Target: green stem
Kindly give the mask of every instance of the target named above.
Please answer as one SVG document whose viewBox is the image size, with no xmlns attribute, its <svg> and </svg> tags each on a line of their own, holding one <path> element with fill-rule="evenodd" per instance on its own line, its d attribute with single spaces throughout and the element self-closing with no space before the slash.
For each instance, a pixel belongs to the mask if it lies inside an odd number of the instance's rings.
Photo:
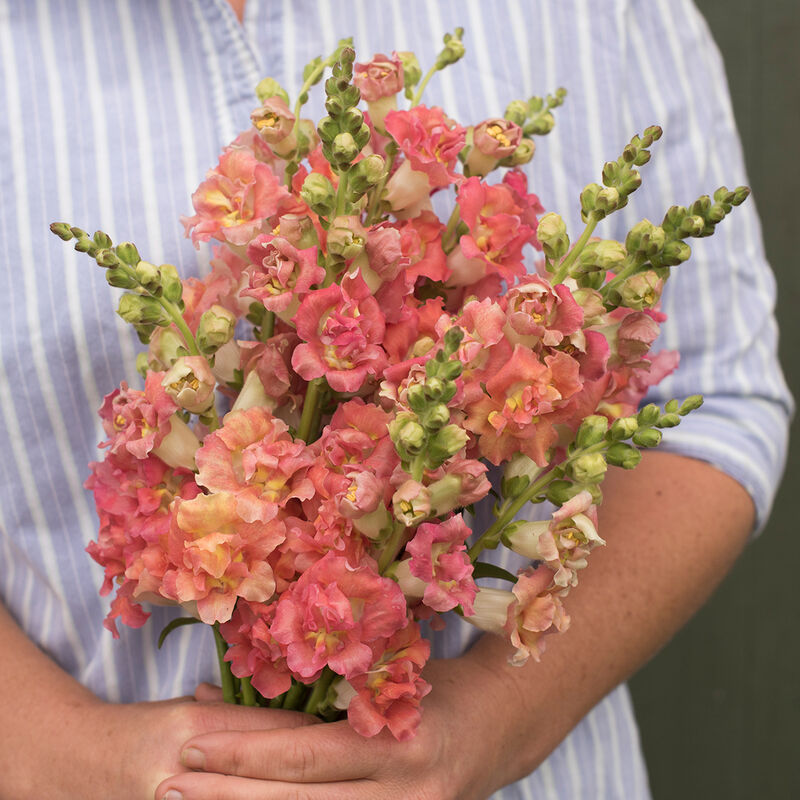
<svg viewBox="0 0 800 800">
<path fill-rule="evenodd" d="M 236 704 L 236 695 L 233 676 L 229 662 L 225 661 L 224 657 L 227 652 L 228 646 L 221 634 L 219 628 L 219 623 L 214 623 L 213 628 L 217 653 L 220 669 L 221 682 L 224 702 L 229 703 Z"/>
<path fill-rule="evenodd" d="M 304 684 L 299 682 L 294 682 L 291 687 L 285 695 L 282 707 L 285 709 L 296 710 L 305 692 L 308 687 Z"/>
<path fill-rule="evenodd" d="M 646 259 L 641 256 L 629 256 L 628 262 L 613 279 L 603 286 L 600 291 L 601 295 L 605 296 L 609 290 L 615 288 L 632 275 L 639 271 L 646 262 Z"/>
<path fill-rule="evenodd" d="M 267 311 L 264 316 L 261 331 L 261 339 L 264 343 L 273 336 L 275 324 L 275 313 L 271 311 Z"/>
<path fill-rule="evenodd" d="M 457 227 L 460 220 L 460 206 L 456 203 L 450 216 L 444 233 L 442 239 L 442 248 L 448 255 L 456 245 L 456 240 L 455 236 Z"/>
<path fill-rule="evenodd" d="M 406 528 L 400 525 L 396 525 L 385 544 L 378 559 L 378 568 L 379 574 L 383 575 L 395 559 L 406 542 Z"/>
<path fill-rule="evenodd" d="M 418 105 L 425 88 L 432 77 L 439 70 L 435 63 L 430 69 L 421 82 L 412 98 L 410 103 L 412 107 Z"/>
<path fill-rule="evenodd" d="M 313 688 L 303 708 L 304 713 L 316 714 L 320 705 L 326 698 L 329 689 L 334 679 L 338 676 L 327 666 L 318 680 L 314 683 Z"/>
<path fill-rule="evenodd" d="M 343 215 L 347 206 L 346 197 L 349 171 L 345 170 L 339 173 L 339 181 L 335 198 L 335 202 L 333 218 Z"/>
<path fill-rule="evenodd" d="M 581 236 L 572 249 L 561 263 L 550 281 L 552 285 L 560 284 L 568 274 L 568 269 L 575 261 L 589 240 L 593 232 L 599 221 L 593 212 Z"/>
<path fill-rule="evenodd" d="M 325 377 L 320 377 L 312 380 L 308 385 L 304 401 L 302 414 L 297 436 L 307 443 L 310 443 L 317 432 L 313 430 L 313 422 L 316 416 L 316 407 L 320 399 L 321 393 L 325 383 Z"/>
<path fill-rule="evenodd" d="M 508 505 L 504 503 L 505 510 L 499 515 L 495 521 L 468 550 L 468 555 L 473 563 L 484 549 L 498 536 L 506 525 L 511 522 L 518 511 L 528 502 L 535 497 L 554 479 L 562 476 L 564 472 L 562 466 L 558 466 L 551 469 L 532 484 L 512 502 Z"/>
<path fill-rule="evenodd" d="M 254 688 L 252 686 L 250 677 L 243 677 L 240 681 L 242 704 L 245 706 L 257 706 L 258 704 Z"/>
<path fill-rule="evenodd" d="M 391 154 L 386 166 L 386 173 L 379 183 L 373 189 L 365 226 L 368 227 L 376 222 L 379 216 L 381 201 L 381 197 L 392 170 L 397 155 L 398 149 Z"/>
</svg>

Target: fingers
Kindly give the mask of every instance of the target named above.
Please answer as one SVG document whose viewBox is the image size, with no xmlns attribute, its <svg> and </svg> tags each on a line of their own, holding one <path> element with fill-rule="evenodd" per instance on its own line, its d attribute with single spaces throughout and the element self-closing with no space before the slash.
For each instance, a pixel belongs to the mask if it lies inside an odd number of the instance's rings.
<svg viewBox="0 0 800 800">
<path fill-rule="evenodd" d="M 368 780 L 319 784 L 300 784 L 277 781 L 266 782 L 222 775 L 199 773 L 188 773 L 167 779 L 156 789 L 155 800 L 373 800 L 377 797 L 400 796 L 394 793 L 390 795 L 383 794 L 374 782 Z"/>
<path fill-rule="evenodd" d="M 384 765 L 389 754 L 381 739 L 366 740 L 354 733 L 347 723 L 329 723 L 294 730 L 290 733 L 285 730 L 264 730 L 241 732 L 220 732 L 201 735 L 187 741 L 181 756 L 182 763 L 190 769 L 256 779 L 302 783 L 352 781 L 371 777 Z"/>
<path fill-rule="evenodd" d="M 192 731 L 196 734 L 215 731 L 258 731 L 315 726 L 321 721 L 317 718 L 301 712 L 277 709 L 245 707 L 224 703 L 197 703 L 188 707 L 193 719 Z"/>
</svg>

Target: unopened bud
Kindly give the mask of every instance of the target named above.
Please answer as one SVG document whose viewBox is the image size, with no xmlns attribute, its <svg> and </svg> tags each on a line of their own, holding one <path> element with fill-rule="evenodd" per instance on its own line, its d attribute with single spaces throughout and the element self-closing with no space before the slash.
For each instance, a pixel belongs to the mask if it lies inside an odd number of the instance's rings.
<svg viewBox="0 0 800 800">
<path fill-rule="evenodd" d="M 456 353 L 464 337 L 464 330 L 459 326 L 453 326 L 447 330 L 444 336 L 444 349 L 445 355 L 450 356 Z"/>
<path fill-rule="evenodd" d="M 619 441 L 630 438 L 638 429 L 639 425 L 636 417 L 624 417 L 616 420 L 611 424 L 608 437 L 612 441 Z"/>
<path fill-rule="evenodd" d="M 422 71 L 415 53 L 408 51 L 403 51 L 396 53 L 402 64 L 404 78 L 404 84 L 407 96 L 412 88 L 418 84 L 422 76 Z"/>
<path fill-rule="evenodd" d="M 397 436 L 397 441 L 399 445 L 412 455 L 421 452 L 424 446 L 427 437 L 424 429 L 418 422 L 408 421 L 400 430 Z"/>
<path fill-rule="evenodd" d="M 588 242 L 581 253 L 577 262 L 578 272 L 582 273 L 594 271 L 607 271 L 618 272 L 627 254 L 625 248 L 620 242 L 612 240 L 593 241 Z"/>
<path fill-rule="evenodd" d="M 125 321 L 135 325 L 165 325 L 169 323 L 160 304 L 156 299 L 126 292 L 120 299 L 117 312 Z"/>
<path fill-rule="evenodd" d="M 450 422 L 450 413 L 448 407 L 442 403 L 436 403 L 427 409 L 427 410 L 421 418 L 422 423 L 426 429 L 432 432 L 437 431 Z"/>
<path fill-rule="evenodd" d="M 463 32 L 463 28 L 457 28 L 453 34 L 445 34 L 444 41 L 445 45 L 444 49 L 440 52 L 435 62 L 437 69 L 442 69 L 446 66 L 455 63 L 462 58 L 465 52 L 465 48 L 461 39 Z"/>
<path fill-rule="evenodd" d="M 595 210 L 605 215 L 609 214 L 618 208 L 620 204 L 620 193 L 615 187 L 603 187 L 597 194 L 595 198 Z"/>
<path fill-rule="evenodd" d="M 689 397 L 683 402 L 678 410 L 678 414 L 684 416 L 697 409 L 702 405 L 704 401 L 703 396 L 698 394 Z"/>
<path fill-rule="evenodd" d="M 675 266 L 688 260 L 691 255 L 691 247 L 683 241 L 677 240 L 673 240 L 666 243 L 660 255 L 659 261 L 660 265 L 669 266 Z"/>
<path fill-rule="evenodd" d="M 97 247 L 103 249 L 110 248 L 114 245 L 111 239 L 105 232 L 99 230 L 94 233 L 93 240 Z"/>
<path fill-rule="evenodd" d="M 332 184 L 328 178 L 321 174 L 312 172 L 305 179 L 301 188 L 300 195 L 304 202 L 316 213 L 326 215 L 329 211 L 333 204 L 335 199 L 335 191 Z"/>
<path fill-rule="evenodd" d="M 639 311 L 645 308 L 652 308 L 659 300 L 663 283 L 656 273 L 652 269 L 625 279 L 619 289 L 621 297 L 621 304 L 628 308 Z"/>
<path fill-rule="evenodd" d="M 558 261 L 564 257 L 568 251 L 570 242 L 566 230 L 565 222 L 560 215 L 551 212 L 544 215 L 540 220 L 537 229 L 537 237 L 543 248 L 545 255 L 552 261 Z"/>
<path fill-rule="evenodd" d="M 175 266 L 171 264 L 162 264 L 159 268 L 161 286 L 163 297 L 170 302 L 177 303 L 181 300 L 182 294 L 182 283 Z"/>
<path fill-rule="evenodd" d="M 668 413 L 661 415 L 655 425 L 660 428 L 669 428 L 678 426 L 681 420 L 679 414 L 675 413 Z"/>
<path fill-rule="evenodd" d="M 353 134 L 347 132 L 343 132 L 336 135 L 333 141 L 332 154 L 335 161 L 339 164 L 348 164 L 354 160 L 360 151 Z"/>
<path fill-rule="evenodd" d="M 529 138 L 523 138 L 513 152 L 508 158 L 503 160 L 502 164 L 509 166 L 520 166 L 529 163 L 533 158 L 535 151 L 535 142 Z"/>
<path fill-rule="evenodd" d="M 74 237 L 68 223 L 61 223 L 55 222 L 50 225 L 50 231 L 65 241 L 69 241 Z"/>
<path fill-rule="evenodd" d="M 107 282 L 113 287 L 127 289 L 133 289 L 139 286 L 138 281 L 130 275 L 128 271 L 121 268 L 108 268 L 105 274 Z"/>
<path fill-rule="evenodd" d="M 513 497 L 520 493 L 536 480 L 541 473 L 543 468 L 539 466 L 529 457 L 519 452 L 505 465 L 501 486 L 503 497 Z"/>
<path fill-rule="evenodd" d="M 577 447 L 583 449 L 602 442 L 605 438 L 608 427 L 608 421 L 606 417 L 599 415 L 590 415 L 583 420 L 578 430 L 575 441 Z"/>
<path fill-rule="evenodd" d="M 357 216 L 342 216 L 334 219 L 328 232 L 327 245 L 328 252 L 347 260 L 354 259 L 363 252 L 366 244 L 366 232 Z"/>
<path fill-rule="evenodd" d="M 468 438 L 467 432 L 457 425 L 451 424 L 444 427 L 429 439 L 427 453 L 429 466 L 434 469 L 441 465 L 446 460 L 460 451 L 466 445 Z"/>
<path fill-rule="evenodd" d="M 588 453 L 578 457 L 570 465 L 570 470 L 573 477 L 578 484 L 591 484 L 600 482 L 603 478 L 607 470 L 607 466 L 605 458 L 602 453 Z"/>
<path fill-rule="evenodd" d="M 145 261 L 140 261 L 135 268 L 136 275 L 141 285 L 147 290 L 154 293 L 160 286 L 160 274 L 158 268 L 152 263 Z"/>
<path fill-rule="evenodd" d="M 123 242 L 115 247 L 117 256 L 125 263 L 131 266 L 136 266 L 141 260 L 138 250 L 132 242 Z"/>
<path fill-rule="evenodd" d="M 428 402 L 425 390 L 421 384 L 413 384 L 406 390 L 406 400 L 410 408 L 415 412 L 419 413 L 425 409 Z"/>
<path fill-rule="evenodd" d="M 548 501 L 558 506 L 562 506 L 581 491 L 582 487 L 576 484 L 566 480 L 555 480 L 548 486 L 546 494 Z"/>
<path fill-rule="evenodd" d="M 641 453 L 637 448 L 622 442 L 615 442 L 610 446 L 606 452 L 606 457 L 609 464 L 627 469 L 633 469 L 641 460 Z"/>
<path fill-rule="evenodd" d="M 528 112 L 528 107 L 526 102 L 521 100 L 515 100 L 507 105 L 503 116 L 508 120 L 520 126 L 525 122 Z"/>
<path fill-rule="evenodd" d="M 280 97 L 288 107 L 289 103 L 289 97 L 287 93 L 274 78 L 266 77 L 259 82 L 255 88 L 255 92 L 258 99 L 262 104 L 268 99 L 275 96 Z"/>
<path fill-rule="evenodd" d="M 196 336 L 197 344 L 202 353 L 207 355 L 215 352 L 233 337 L 236 321 L 235 315 L 223 307 L 215 304 L 201 316 Z"/>
<path fill-rule="evenodd" d="M 632 440 L 635 445 L 648 448 L 655 447 L 661 442 L 662 436 L 661 431 L 651 428 L 639 429 L 633 436 Z"/>
<path fill-rule="evenodd" d="M 95 252 L 94 257 L 98 265 L 104 268 L 110 268 L 117 267 L 121 261 L 112 249 L 103 249 Z M 89 242 L 89 240 L 80 240 L 76 245 L 75 249 L 80 251 L 78 245 L 85 241 L 85 242 Z"/>
</svg>

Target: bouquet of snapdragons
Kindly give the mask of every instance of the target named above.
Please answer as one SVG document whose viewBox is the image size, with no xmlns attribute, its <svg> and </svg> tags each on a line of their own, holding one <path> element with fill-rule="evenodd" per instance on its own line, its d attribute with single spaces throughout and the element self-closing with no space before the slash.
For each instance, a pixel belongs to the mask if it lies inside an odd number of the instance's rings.
<svg viewBox="0 0 800 800">
<path fill-rule="evenodd" d="M 109 236 L 54 222 L 51 230 L 97 260 L 111 285 L 123 289 L 118 311 L 149 347 L 138 359 L 144 389 L 122 385 L 107 396 L 99 413 L 108 438 L 86 484 L 94 492 L 101 530 L 87 551 L 106 570 L 102 593 L 116 592 L 105 625 L 117 636 L 116 620 L 137 628 L 148 619 L 142 604 L 178 604 L 189 613 L 164 629 L 201 621 L 214 628 L 226 701 L 302 710 L 333 720 L 343 714 L 366 737 L 387 727 L 398 740 L 413 736 L 429 686 L 421 675 L 431 649 L 418 624 L 454 610 L 466 621 L 507 638 L 513 664 L 541 657 L 547 635 L 570 625 L 564 601 L 600 538 L 595 514 L 608 464 L 632 469 L 662 433 L 703 402 L 697 397 L 639 408 L 646 390 L 677 367 L 677 354 L 649 352 L 664 319 L 657 304 L 671 268 L 689 259 L 688 238 L 706 236 L 749 193 L 742 187 L 669 209 L 660 225 L 641 220 L 621 243 L 592 237 L 598 223 L 628 202 L 661 129 L 651 126 L 629 144 L 579 196 L 585 228 L 573 245 L 559 215 L 545 212 L 520 168 L 534 156 L 534 136 L 549 133 L 566 92 L 509 103 L 505 116 L 466 127 L 419 102 L 429 78 L 463 56 L 462 31 L 455 31 L 424 78 L 413 53 L 380 55 L 360 64 L 348 42 L 308 65 L 295 104 L 273 79 L 261 81 L 251 127 L 230 144 L 192 197 L 196 214 L 182 220 L 193 242 L 216 242 L 208 276 L 182 280 L 173 266 L 148 263 L 131 242 L 114 245 Z M 516 576 L 480 559 L 485 549 L 508 547 L 531 560 Z M 325 117 L 316 125 L 300 116 L 310 90 L 327 72 Z M 495 520 L 487 530 L 471 531 L 469 510 L 493 493 Z M 556 508 L 548 521 L 514 521 L 525 504 L 549 501 Z M 439 192 L 452 195 L 452 213 L 444 222 L 434 212 L 430 197 Z M 491 487 L 487 465 L 504 466 L 502 485 Z M 484 578 L 507 581 L 508 590 L 478 586 Z M 536 273 L 525 269 L 528 254 L 534 253 Z"/>
</svg>

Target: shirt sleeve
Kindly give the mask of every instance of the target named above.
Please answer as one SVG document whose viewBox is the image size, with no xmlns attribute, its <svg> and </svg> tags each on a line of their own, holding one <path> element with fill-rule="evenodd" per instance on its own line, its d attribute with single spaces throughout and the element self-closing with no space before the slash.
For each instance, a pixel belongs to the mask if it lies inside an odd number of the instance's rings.
<svg viewBox="0 0 800 800">
<path fill-rule="evenodd" d="M 694 253 L 690 261 L 674 269 L 665 291 L 662 307 L 669 317 L 653 350 L 664 348 L 680 352 L 680 366 L 676 372 L 652 390 L 646 400 L 658 403 L 699 393 L 705 396 L 704 406 L 684 419 L 679 427 L 665 431 L 662 449 L 707 461 L 735 478 L 750 493 L 756 508 L 755 536 L 766 522 L 785 463 L 788 425 L 794 407 L 777 358 L 778 333 L 774 313 L 776 283 L 765 256 L 755 199 L 753 195 L 718 226 L 714 237 L 688 240 Z M 730 188 L 747 182 L 741 147 L 734 120 L 723 63 L 703 18 L 690 0 L 642 0 L 628 5 L 625 28 L 626 64 L 621 109 L 632 134 L 655 122 L 664 128 L 664 137 L 652 147 L 652 161 L 642 169 L 643 184 L 619 219 L 616 235 L 623 238 L 628 227 L 644 216 L 659 223 L 668 207 L 674 204 L 685 205 L 725 184 Z"/>
</svg>

